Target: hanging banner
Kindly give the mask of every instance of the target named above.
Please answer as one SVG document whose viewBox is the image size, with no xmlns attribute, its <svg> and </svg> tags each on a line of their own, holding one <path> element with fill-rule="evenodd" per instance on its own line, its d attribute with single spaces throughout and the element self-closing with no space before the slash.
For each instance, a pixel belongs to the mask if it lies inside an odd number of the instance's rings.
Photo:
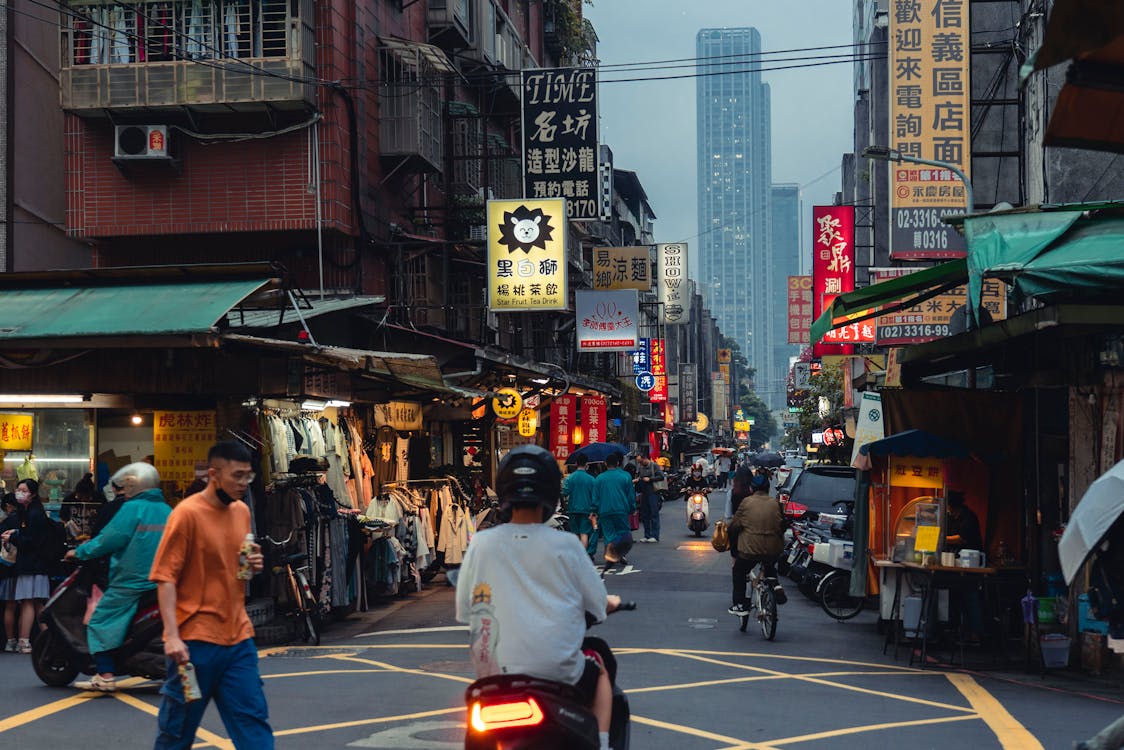
<svg viewBox="0 0 1124 750">
<path fill-rule="evenodd" d="M 971 113 L 969 0 L 935 0 L 924 4 L 919 0 L 898 0 L 889 14 L 890 84 L 889 121 L 890 147 L 902 155 L 954 164 L 970 177 L 970 137 Z M 890 257 L 895 260 L 911 260 L 964 257 L 967 253 L 963 237 L 942 220 L 946 215 L 965 213 L 966 193 L 964 184 L 950 169 L 904 162 L 890 162 L 888 171 L 890 183 Z"/>
<path fill-rule="evenodd" d="M 608 291 L 576 290 L 575 295 L 577 345 L 578 351 L 634 351 L 639 344 L 639 292 L 631 289 Z"/>
<path fill-rule="evenodd" d="M 216 411 L 155 411 L 153 419 L 154 447 L 154 464 L 163 482 L 175 482 L 182 487 L 190 484 L 199 476 L 205 476 L 207 469 L 207 453 L 216 440 Z"/>
<path fill-rule="evenodd" d="M 690 321 L 690 296 L 687 274 L 688 268 L 687 257 L 688 247 L 686 243 L 657 244 L 657 292 L 662 311 L 662 319 L 665 324 L 684 324 Z"/>
<path fill-rule="evenodd" d="M 570 219 L 574 221 L 594 221 L 600 218 L 597 97 L 596 68 L 527 69 L 521 72 L 524 194 L 531 199 L 562 198 L 568 203 Z"/>
<path fill-rule="evenodd" d="M 576 397 L 571 395 L 563 395 L 555 398 L 551 404 L 550 450 L 556 459 L 563 460 L 567 458 L 572 451 L 572 437 L 573 429 L 576 423 Z"/>
<path fill-rule="evenodd" d="M 691 423 L 696 421 L 698 413 L 697 408 L 697 363 L 681 363 L 679 367 L 679 420 L 684 423 Z"/>
<path fill-rule="evenodd" d="M 536 434 L 538 427 L 538 413 L 536 409 L 530 408 L 525 408 L 520 411 L 517 420 L 517 426 L 519 435 L 523 437 L 532 437 Z"/>
<path fill-rule="evenodd" d="M 581 397 L 581 422 L 583 426 L 587 444 L 606 442 L 606 401 L 604 397 L 587 395 Z"/>
<path fill-rule="evenodd" d="M 668 381 L 665 354 L 665 340 L 661 338 L 654 338 L 650 340 L 651 358 L 651 373 L 655 379 L 654 387 L 649 392 L 649 399 L 651 403 L 665 403 L 668 399 Z"/>
<path fill-rule="evenodd" d="M 652 283 L 651 273 L 650 248 L 646 246 L 639 247 L 593 247 L 593 289 L 598 290 L 635 289 L 639 291 L 650 291 Z"/>
<path fill-rule="evenodd" d="M 488 237 L 488 307 L 491 312 L 568 310 L 566 251 L 567 219 L 564 200 L 559 199 L 531 201 L 511 200 L 487 201 Z"/>
<path fill-rule="evenodd" d="M 638 375 L 645 373 L 650 373 L 650 366 L 651 368 L 649 345 L 650 339 L 641 337 L 638 341 L 638 348 L 630 353 L 633 365 L 633 374 Z"/>
<path fill-rule="evenodd" d="M 22 414 L 0 413 L 0 460 L 4 451 L 27 451 L 32 450 L 33 442 L 33 428 L 34 416 L 30 414 Z"/>
<path fill-rule="evenodd" d="M 885 437 L 885 427 L 880 392 L 862 392 L 858 409 L 858 418 L 856 426 L 851 459 L 851 465 L 857 468 L 863 468 L 856 464 L 860 448 L 865 444 L 879 440 Z"/>
<path fill-rule="evenodd" d="M 376 427 L 388 426 L 399 431 L 419 431 L 423 429 L 422 407 L 420 403 L 413 402 L 393 401 L 386 404 L 373 404 L 374 423 Z"/>
<path fill-rule="evenodd" d="M 899 345 L 923 343 L 951 335 L 952 314 L 968 304 L 967 287 L 961 285 L 909 308 L 875 318 L 877 344 L 882 345 Z M 1006 284 L 996 279 L 985 279 L 982 284 L 981 304 L 987 311 L 994 322 L 1007 318 Z M 872 284 L 915 273 L 915 269 L 903 268 L 870 269 Z"/>
<path fill-rule="evenodd" d="M 729 414 L 728 409 L 728 388 L 720 372 L 711 372 L 712 384 L 712 409 L 714 416 L 714 420 L 721 426 L 728 421 Z"/>
<path fill-rule="evenodd" d="M 829 306 L 836 296 L 854 290 L 854 206 L 814 206 L 813 211 L 813 299 L 812 316 L 815 320 Z M 851 354 L 853 346 L 843 344 L 837 328 L 824 334 L 823 343 L 813 343 L 813 355 L 819 357 L 828 354 Z M 873 342 L 873 325 L 869 325 L 871 342 Z"/>
<path fill-rule="evenodd" d="M 810 337 L 810 328 L 813 320 L 812 313 L 812 291 L 813 285 L 811 276 L 788 276 L 787 281 L 788 333 L 787 344 L 808 344 Z"/>
</svg>

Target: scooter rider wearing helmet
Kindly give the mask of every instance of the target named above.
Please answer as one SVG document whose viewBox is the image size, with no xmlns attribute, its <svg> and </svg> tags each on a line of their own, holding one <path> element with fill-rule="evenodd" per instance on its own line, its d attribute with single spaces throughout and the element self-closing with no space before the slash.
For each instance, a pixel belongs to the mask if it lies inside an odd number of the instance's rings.
<svg viewBox="0 0 1124 750">
<path fill-rule="evenodd" d="M 601 747 L 608 748 L 613 692 L 607 672 L 596 655 L 583 653 L 581 646 L 587 630 L 586 614 L 598 622 L 620 605 L 620 597 L 607 595 L 605 587 L 576 536 L 543 525 L 558 505 L 562 475 L 552 454 L 539 446 L 519 446 L 508 453 L 500 463 L 496 489 L 504 510 L 510 508 L 511 522 L 476 533 L 468 548 L 457 578 L 456 620 L 470 625 L 471 656 L 478 678 L 501 674 L 522 674 L 574 685 L 588 701 L 597 720 Z"/>
<path fill-rule="evenodd" d="M 705 492 L 711 489 L 710 483 L 704 476 L 702 466 L 696 463 L 692 465 L 689 475 L 684 483 L 685 496 L 687 497 L 697 492 Z"/>
</svg>

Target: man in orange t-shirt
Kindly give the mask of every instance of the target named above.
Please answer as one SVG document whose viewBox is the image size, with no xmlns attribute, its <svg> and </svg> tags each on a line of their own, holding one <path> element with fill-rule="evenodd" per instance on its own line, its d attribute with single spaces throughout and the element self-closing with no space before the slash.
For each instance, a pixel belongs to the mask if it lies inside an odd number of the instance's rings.
<svg viewBox="0 0 1124 750">
<path fill-rule="evenodd" d="M 204 490 L 183 500 L 170 514 L 149 578 L 158 584 L 159 605 L 164 625 L 164 648 L 168 661 L 168 675 L 162 694 L 156 750 L 186 750 L 194 744 L 195 734 L 209 701 L 213 699 L 237 750 L 272 750 L 274 742 L 260 676 L 252 626 L 244 605 L 245 581 L 238 577 L 242 544 L 251 530 L 250 510 L 242 500 L 254 476 L 251 456 L 244 446 L 231 440 L 216 443 L 208 453 L 208 484 Z M 202 699 L 186 702 L 178 667 L 191 661 Z M 253 574 L 263 569 L 261 550 L 255 545 L 247 560 Z"/>
</svg>

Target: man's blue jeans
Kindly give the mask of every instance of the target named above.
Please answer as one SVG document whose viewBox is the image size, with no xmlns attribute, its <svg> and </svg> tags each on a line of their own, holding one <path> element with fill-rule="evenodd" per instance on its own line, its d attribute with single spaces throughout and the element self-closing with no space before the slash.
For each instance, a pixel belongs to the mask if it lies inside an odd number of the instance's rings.
<svg viewBox="0 0 1124 750">
<path fill-rule="evenodd" d="M 654 492 L 650 492 L 641 495 L 641 519 L 643 523 L 645 538 L 658 540 L 660 535 L 660 498 L 658 494 Z"/>
<path fill-rule="evenodd" d="M 158 717 L 159 731 L 154 750 L 187 750 L 193 746 L 196 732 L 209 702 L 213 699 L 235 748 L 239 750 L 273 750 L 274 741 L 258 666 L 257 651 L 252 638 L 231 646 L 225 646 L 199 641 L 186 641 L 202 698 L 189 703 L 185 703 L 178 668 L 171 660 L 167 660 L 168 676 L 161 692 L 163 697 Z"/>
</svg>

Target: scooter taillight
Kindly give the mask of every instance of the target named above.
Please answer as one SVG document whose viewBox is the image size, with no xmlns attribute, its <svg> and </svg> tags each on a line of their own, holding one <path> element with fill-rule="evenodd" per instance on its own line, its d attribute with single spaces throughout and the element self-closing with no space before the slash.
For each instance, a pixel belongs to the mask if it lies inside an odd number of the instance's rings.
<svg viewBox="0 0 1124 750">
<path fill-rule="evenodd" d="M 814 554 L 815 544 L 810 542 L 807 546 L 808 552 L 810 555 Z"/>
<path fill-rule="evenodd" d="M 534 726 L 543 723 L 544 715 L 536 701 L 532 698 L 527 698 L 519 701 L 489 704 L 474 703 L 470 713 L 470 724 L 475 731 L 483 732 L 518 727 Z"/>
</svg>

